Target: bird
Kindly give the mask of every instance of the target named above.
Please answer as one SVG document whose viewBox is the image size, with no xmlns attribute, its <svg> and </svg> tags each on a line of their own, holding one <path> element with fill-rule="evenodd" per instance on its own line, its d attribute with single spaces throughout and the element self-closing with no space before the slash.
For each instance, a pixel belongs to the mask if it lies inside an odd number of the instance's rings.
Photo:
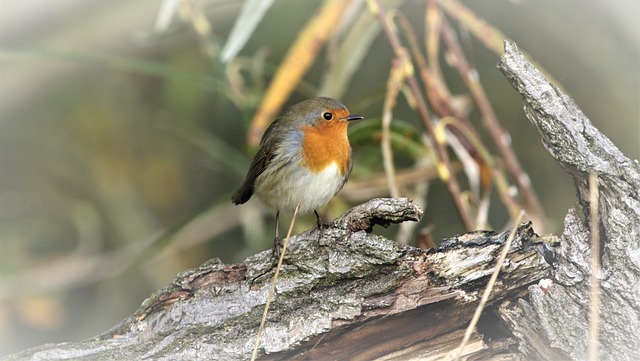
<svg viewBox="0 0 640 361">
<path fill-rule="evenodd" d="M 347 134 L 348 125 L 351 121 L 364 119 L 363 116 L 350 114 L 349 110 L 338 100 L 327 97 L 316 97 L 294 104 L 277 117 L 265 131 L 260 141 L 259 148 L 252 161 L 244 181 L 239 189 L 232 195 L 232 202 L 237 205 L 244 204 L 255 194 L 267 207 L 275 212 L 275 234 L 272 255 L 279 253 L 282 247 L 278 229 L 280 211 L 294 211 L 299 202 L 299 213 L 304 214 L 313 211 L 316 216 L 318 229 L 322 232 L 324 223 L 316 210 L 329 202 L 339 192 L 346 182 L 352 169 L 352 151 Z"/>
</svg>

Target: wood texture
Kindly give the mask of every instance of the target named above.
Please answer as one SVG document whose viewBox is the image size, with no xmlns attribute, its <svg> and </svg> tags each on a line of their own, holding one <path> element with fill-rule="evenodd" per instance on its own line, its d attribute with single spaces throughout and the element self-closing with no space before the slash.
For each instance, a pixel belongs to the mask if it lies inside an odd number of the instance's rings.
<svg viewBox="0 0 640 361">
<path fill-rule="evenodd" d="M 530 286 L 529 300 L 508 303 L 500 311 L 520 341 L 520 349 L 529 357 L 536 359 L 552 359 L 585 360 L 588 348 L 588 319 L 590 260 L 589 203 L 589 173 L 596 173 L 600 184 L 599 197 L 600 238 L 603 245 L 601 262 L 600 351 L 599 360 L 637 360 L 640 341 L 640 167 L 637 160 L 632 161 L 622 154 L 610 140 L 595 128 L 570 97 L 546 80 L 543 74 L 526 60 L 514 43 L 505 42 L 505 52 L 498 67 L 522 96 L 527 117 L 538 130 L 546 148 L 573 178 L 577 189 L 578 204 L 566 214 L 557 267 L 553 274 L 553 284 L 545 290 Z"/>
<path fill-rule="evenodd" d="M 508 234 L 480 231 L 446 239 L 441 249 L 426 251 L 404 246 L 370 232 L 375 225 L 419 220 L 423 211 L 407 199 L 376 199 L 354 208 L 323 231 L 322 237 L 314 230 L 296 235 L 290 243 L 263 334 L 260 354 L 263 359 L 341 359 L 362 360 L 383 359 L 392 355 L 401 359 L 438 358 L 457 347 L 461 331 L 469 320 Z M 251 353 L 272 275 L 269 251 L 265 251 L 238 265 L 226 265 L 215 260 L 179 275 L 171 284 L 147 299 L 136 313 L 111 330 L 93 339 L 77 343 L 47 345 L 18 354 L 14 358 L 49 360 L 81 356 L 87 360 L 122 359 L 186 360 L 191 359 L 247 359 Z M 521 293 L 527 285 L 549 275 L 551 267 L 544 258 L 553 259 L 555 249 L 536 236 L 529 222 L 518 226 L 516 238 L 490 302 Z M 513 351 L 513 343 L 503 336 L 501 346 L 492 348 L 483 341 L 482 335 L 476 334 L 465 350 L 466 355 L 501 354 Z M 495 306 L 488 310 L 489 323 L 495 321 Z"/>
</svg>

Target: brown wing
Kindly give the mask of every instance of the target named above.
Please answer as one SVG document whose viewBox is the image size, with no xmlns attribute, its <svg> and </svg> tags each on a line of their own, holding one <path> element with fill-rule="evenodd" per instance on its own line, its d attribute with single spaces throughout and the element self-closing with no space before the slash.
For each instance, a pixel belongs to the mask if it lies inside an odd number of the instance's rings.
<svg viewBox="0 0 640 361">
<path fill-rule="evenodd" d="M 265 152 L 264 148 L 260 148 L 252 162 L 247 175 L 242 186 L 236 191 L 232 197 L 232 202 L 235 204 L 242 204 L 248 201 L 254 193 L 254 183 L 257 178 L 267 167 L 271 160 L 272 155 Z"/>
<path fill-rule="evenodd" d="M 237 205 L 246 203 L 250 199 L 254 192 L 255 181 L 269 165 L 275 154 L 274 154 L 276 146 L 279 142 L 278 131 L 274 131 L 278 126 L 279 122 L 277 120 L 268 127 L 263 136 L 261 141 L 260 148 L 253 159 L 246 177 L 241 187 L 236 191 L 232 197 L 232 202 Z"/>
</svg>

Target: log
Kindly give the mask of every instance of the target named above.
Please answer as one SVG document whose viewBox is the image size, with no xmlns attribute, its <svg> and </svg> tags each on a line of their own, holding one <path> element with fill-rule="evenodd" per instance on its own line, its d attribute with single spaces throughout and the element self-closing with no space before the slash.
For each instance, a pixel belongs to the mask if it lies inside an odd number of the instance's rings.
<svg viewBox="0 0 640 361">
<path fill-rule="evenodd" d="M 590 267 L 589 174 L 596 173 L 599 183 L 599 225 L 602 248 L 600 280 L 601 286 L 599 360 L 637 360 L 640 339 L 640 164 L 627 158 L 608 138 L 598 131 L 570 97 L 546 80 L 543 74 L 525 59 L 513 42 L 505 41 L 505 53 L 497 66 L 523 98 L 525 114 L 539 132 L 544 146 L 559 163 L 574 179 L 579 203 L 569 210 L 564 220 L 564 230 L 561 238 L 558 263 L 553 272 L 553 284 L 543 290 L 537 287 L 529 287 L 529 298 L 504 303 L 499 312 L 518 339 L 519 349 L 530 359 L 544 359 L 583 360 L 587 358 L 588 343 L 587 330 L 591 265 Z"/>
<path fill-rule="evenodd" d="M 398 359 L 439 359 L 457 347 L 509 232 L 479 231 L 446 239 L 439 249 L 426 251 L 401 245 L 371 232 L 374 226 L 418 220 L 423 211 L 408 199 L 373 199 L 348 211 L 320 234 L 316 229 L 291 237 L 261 341 L 260 358 L 266 360 L 289 359 L 338 359 L 369 360 L 392 356 Z M 243 264 L 227 265 L 215 260 L 181 274 L 168 286 L 148 298 L 134 314 L 112 329 L 94 338 L 80 342 L 40 346 L 9 357 L 13 359 L 50 360 L 81 357 L 88 360 L 126 359 L 183 360 L 203 359 L 222 360 L 246 359 L 250 357 L 273 274 L 270 250 L 248 258 Z M 553 244 L 547 243 L 534 233 L 531 223 L 522 223 L 518 228 L 500 278 L 491 294 L 490 305 L 506 298 L 522 295 L 528 285 L 550 275 L 551 265 L 556 256 Z M 464 350 L 465 355 L 511 354 L 515 343 L 507 336 L 489 346 L 477 332 Z M 495 322 L 495 305 L 487 310 L 487 325 Z"/>
</svg>

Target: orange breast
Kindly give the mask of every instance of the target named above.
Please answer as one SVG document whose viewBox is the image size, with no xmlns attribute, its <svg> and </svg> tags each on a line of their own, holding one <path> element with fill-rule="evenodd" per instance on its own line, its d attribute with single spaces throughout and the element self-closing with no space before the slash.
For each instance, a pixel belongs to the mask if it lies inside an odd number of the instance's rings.
<svg viewBox="0 0 640 361">
<path fill-rule="evenodd" d="M 336 120 L 329 122 L 321 123 L 321 125 L 312 126 L 308 125 L 303 127 L 304 137 L 302 145 L 302 157 L 304 165 L 309 169 L 315 173 L 322 171 L 328 166 L 335 162 L 343 175 L 348 172 L 349 162 L 351 154 L 351 150 L 347 135 L 347 131 L 348 123 L 345 121 Z"/>
</svg>

